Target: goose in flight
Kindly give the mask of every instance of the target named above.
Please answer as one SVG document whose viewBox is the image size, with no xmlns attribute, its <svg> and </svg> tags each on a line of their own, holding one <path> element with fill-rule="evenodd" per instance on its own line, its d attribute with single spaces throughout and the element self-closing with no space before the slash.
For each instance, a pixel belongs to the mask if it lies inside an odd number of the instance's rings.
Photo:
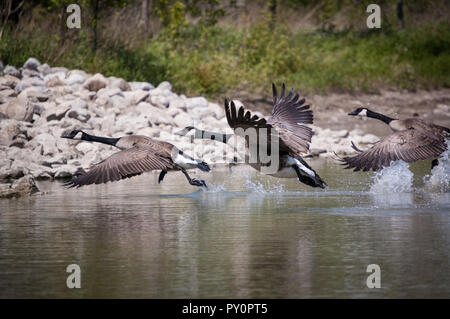
<svg viewBox="0 0 450 319">
<path fill-rule="evenodd" d="M 253 115 L 249 110 L 245 111 L 242 106 L 237 110 L 235 103 L 225 100 L 225 111 L 228 124 L 233 129 L 234 134 L 245 138 L 246 152 L 245 160 L 250 166 L 267 175 L 283 178 L 297 178 L 300 182 L 313 187 L 325 188 L 326 184 L 321 178 L 302 158 L 299 154 L 306 153 L 309 149 L 309 144 L 313 134 L 312 129 L 302 124 L 313 124 L 313 114 L 309 105 L 305 105 L 305 99 L 294 93 L 292 88 L 285 96 L 285 84 L 282 85 L 280 96 L 278 98 L 276 86 L 272 83 L 273 95 L 273 107 L 272 116 L 267 119 Z M 233 134 L 224 134 L 197 129 L 193 126 L 189 126 L 175 134 L 184 135 L 194 129 L 194 138 L 209 139 L 227 143 Z M 254 128 L 257 138 L 252 139 L 246 134 L 246 130 Z M 265 150 L 270 158 L 270 161 L 263 160 L 260 153 L 261 149 Z M 269 172 L 265 169 L 274 163 L 275 169 Z M 272 152 L 273 145 L 277 148 Z"/>
<path fill-rule="evenodd" d="M 205 181 L 192 178 L 188 175 L 186 169 L 197 168 L 207 172 L 211 170 L 205 162 L 193 158 L 184 153 L 173 145 L 167 142 L 155 140 L 145 136 L 137 135 L 132 135 L 115 138 L 101 137 L 88 134 L 80 130 L 73 130 L 68 133 L 61 136 L 63 138 L 96 142 L 115 146 L 121 150 L 90 168 L 88 172 L 78 177 L 74 178 L 66 185 L 70 187 L 79 187 L 92 184 L 99 184 L 111 181 L 116 181 L 142 174 L 147 171 L 156 170 L 161 170 L 158 181 L 160 183 L 168 171 L 180 171 L 184 174 L 191 185 L 202 187 L 206 187 Z"/>
<path fill-rule="evenodd" d="M 387 124 L 395 132 L 381 139 L 372 147 L 364 151 L 361 150 L 352 143 L 352 147 L 359 153 L 355 156 L 340 159 L 347 168 L 354 168 L 354 172 L 361 170 L 366 171 L 371 170 L 375 171 L 390 165 L 391 161 L 400 160 L 407 162 L 413 162 L 419 160 L 424 160 L 437 157 L 447 149 L 446 140 L 450 133 L 450 129 L 430 123 L 420 119 L 413 118 L 409 118 L 402 120 L 392 118 L 365 108 L 359 108 L 347 114 L 353 116 L 359 115 L 377 119 Z M 435 160 L 432 165 L 437 165 Z"/>
</svg>

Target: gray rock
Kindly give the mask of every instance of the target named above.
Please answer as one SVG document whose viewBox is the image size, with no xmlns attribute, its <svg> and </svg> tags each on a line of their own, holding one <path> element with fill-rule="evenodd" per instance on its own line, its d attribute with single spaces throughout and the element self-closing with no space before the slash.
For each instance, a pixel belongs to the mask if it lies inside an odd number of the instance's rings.
<svg viewBox="0 0 450 319">
<path fill-rule="evenodd" d="M 51 69 L 49 65 L 46 63 L 43 64 L 39 66 L 38 66 L 37 70 L 40 74 L 44 74 L 44 75 L 48 73 Z"/>
<path fill-rule="evenodd" d="M 189 114 L 184 112 L 175 116 L 174 121 L 177 126 L 181 128 L 192 125 L 194 124 L 192 118 L 191 118 L 187 115 Z"/>
<path fill-rule="evenodd" d="M 151 83 L 145 82 L 128 82 L 128 83 L 130 86 L 132 91 L 140 90 L 149 91 L 153 89 L 154 89 L 154 87 Z"/>
<path fill-rule="evenodd" d="M 23 78 L 22 77 L 22 76 L 19 70 L 18 70 L 13 66 L 7 65 L 4 69 L 2 74 L 9 75 L 13 76 L 19 79 Z"/>
<path fill-rule="evenodd" d="M 187 111 L 186 103 L 185 99 L 181 98 L 173 98 L 175 99 L 171 99 L 169 103 L 169 109 L 171 109 L 175 108 L 180 109 L 184 111 Z"/>
<path fill-rule="evenodd" d="M 88 77 L 87 73 L 81 70 L 69 70 L 71 71 L 67 72 L 64 82 L 67 85 L 73 85 L 77 83 L 82 84 L 85 82 Z M 93 91 L 99 91 L 97 90 L 90 90 Z"/>
<path fill-rule="evenodd" d="M 208 105 L 208 101 L 203 97 L 193 97 L 195 98 L 190 98 L 186 99 L 186 106 L 188 110 L 191 110 L 198 107 L 207 107 Z"/>
<path fill-rule="evenodd" d="M 40 191 L 36 185 L 34 178 L 30 174 L 15 181 L 11 184 L 1 184 L 0 189 L 0 198 L 9 198 L 25 196 L 31 195 Z"/>
<path fill-rule="evenodd" d="M 23 69 L 22 72 L 22 77 L 25 78 L 30 77 L 43 78 L 39 72 L 35 70 L 27 69 Z"/>
<path fill-rule="evenodd" d="M 54 178 L 58 179 L 67 178 L 84 173 L 85 172 L 81 167 L 77 167 L 70 165 L 60 165 L 62 166 L 58 167 L 55 169 Z"/>
<path fill-rule="evenodd" d="M 4 112 L 9 118 L 18 120 L 19 121 L 31 121 L 33 117 L 33 115 L 34 109 L 32 104 L 26 100 L 17 98 L 15 98 L 9 102 L 6 107 Z"/>
<path fill-rule="evenodd" d="M 0 87 L 9 87 L 10 89 L 14 89 L 15 87 L 20 81 L 17 77 L 7 74 L 2 77 L 0 77 Z"/>
<path fill-rule="evenodd" d="M 84 87 L 91 91 L 95 91 L 96 92 L 101 89 L 106 87 L 107 85 L 107 81 L 105 77 L 102 74 L 98 73 L 86 80 Z"/>
<path fill-rule="evenodd" d="M 122 91 L 131 91 L 132 89 L 129 83 L 124 80 L 125 79 L 112 77 L 110 79 L 110 83 L 109 87 L 112 88 L 120 89 Z"/>
<path fill-rule="evenodd" d="M 164 81 L 162 82 L 156 87 L 162 90 L 167 90 L 171 91 L 172 89 L 172 88 L 171 84 L 167 81 Z"/>
<path fill-rule="evenodd" d="M 1 121 L 0 122 L 0 145 L 9 146 L 13 143 L 13 141 L 21 132 L 18 121 L 13 119 L 6 119 Z"/>
<path fill-rule="evenodd" d="M 35 58 L 31 57 L 30 58 L 29 57 L 25 63 L 24 62 L 23 68 L 26 69 L 37 71 L 38 71 L 38 67 L 42 64 Z"/>
<path fill-rule="evenodd" d="M 45 110 L 41 115 L 42 117 L 46 119 L 46 121 L 61 120 L 66 114 L 70 109 L 70 105 L 66 104 L 61 104 L 57 107 L 55 103 L 51 103 L 47 105 L 46 106 Z"/>
<path fill-rule="evenodd" d="M 19 84 L 16 85 L 15 90 L 18 93 L 29 87 L 36 86 L 44 87 L 46 85 L 45 84 L 44 80 L 36 77 L 26 77 L 21 80 Z"/>
<path fill-rule="evenodd" d="M 59 150 L 56 144 L 56 140 L 54 136 L 47 133 L 43 133 L 38 135 L 29 142 L 28 144 L 31 148 L 36 150 L 39 153 L 44 156 L 53 156 L 58 154 Z"/>
<path fill-rule="evenodd" d="M 68 111 L 66 116 L 69 118 L 72 118 L 84 123 L 86 123 L 91 117 L 87 109 L 76 107 L 77 108 L 73 108 Z"/>
<path fill-rule="evenodd" d="M 151 99 L 152 104 L 160 108 L 165 109 L 169 106 L 169 100 L 167 97 L 163 96 L 152 96 Z"/>
<path fill-rule="evenodd" d="M 138 104 L 143 101 L 149 96 L 149 92 L 148 91 L 140 90 L 136 90 L 138 91 L 134 91 L 133 102 L 133 104 L 137 105 Z"/>
</svg>

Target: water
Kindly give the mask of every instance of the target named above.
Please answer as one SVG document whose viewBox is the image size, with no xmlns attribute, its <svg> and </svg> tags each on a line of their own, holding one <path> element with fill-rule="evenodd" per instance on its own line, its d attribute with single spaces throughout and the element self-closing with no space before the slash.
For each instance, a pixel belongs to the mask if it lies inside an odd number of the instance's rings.
<svg viewBox="0 0 450 319">
<path fill-rule="evenodd" d="M 294 179 L 287 180 L 265 177 L 244 166 L 233 167 L 232 172 L 225 168 L 208 173 L 196 173 L 195 177 L 205 178 L 210 186 L 208 191 L 200 191 L 187 184 L 182 173 L 169 173 L 161 185 L 157 183 L 158 173 L 151 173 L 117 183 L 66 190 L 57 182 L 40 182 L 39 186 L 46 194 L 25 199 L 0 201 L 0 297 L 51 297 L 78 298 L 82 297 L 161 298 L 357 298 L 450 297 L 450 193 L 428 188 L 423 176 L 430 173 L 430 161 L 396 167 L 402 175 L 414 172 L 409 189 L 392 185 L 388 192 L 376 192 L 377 177 L 370 173 L 354 173 L 331 163 L 316 163 L 314 167 L 329 185 L 327 190 L 314 189 L 301 184 Z M 77 263 L 81 268 L 81 289 L 67 289 L 66 284 L 66 266 Z M 381 269 L 381 289 L 369 289 L 366 285 L 368 264 L 378 264 Z"/>
</svg>

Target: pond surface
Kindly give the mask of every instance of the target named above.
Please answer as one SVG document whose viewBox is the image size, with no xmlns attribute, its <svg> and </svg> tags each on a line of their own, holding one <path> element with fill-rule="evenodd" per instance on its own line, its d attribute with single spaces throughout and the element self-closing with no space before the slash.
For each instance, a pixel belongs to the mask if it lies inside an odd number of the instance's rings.
<svg viewBox="0 0 450 319">
<path fill-rule="evenodd" d="M 416 163 L 410 168 L 414 173 L 414 190 L 407 193 L 371 193 L 372 174 L 345 170 L 334 164 L 309 160 L 329 186 L 328 190 L 312 189 L 292 179 L 279 179 L 263 176 L 245 166 L 217 169 L 208 174 L 192 173 L 195 177 L 202 177 L 210 184 L 209 191 L 200 191 L 188 184 L 181 173 L 169 173 L 161 185 L 157 183 L 157 173 L 151 173 L 121 182 L 75 189 L 65 189 L 59 182 L 40 182 L 39 187 L 46 194 L 25 199 L 0 201 L 0 298 L 28 297 L 61 298 L 97 297 L 144 298 L 355 298 L 450 297 L 450 192 L 426 191 L 421 178 L 430 172 L 429 162 Z M 68 289 L 66 266 L 77 263 L 81 269 L 81 289 Z M 369 289 L 366 284 L 368 264 L 378 264 L 381 270 L 381 289 Z"/>
</svg>

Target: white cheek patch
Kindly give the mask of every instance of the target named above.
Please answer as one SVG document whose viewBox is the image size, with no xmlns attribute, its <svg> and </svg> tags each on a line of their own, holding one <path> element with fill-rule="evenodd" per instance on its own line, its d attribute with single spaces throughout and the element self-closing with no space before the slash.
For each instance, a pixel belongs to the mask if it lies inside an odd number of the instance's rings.
<svg viewBox="0 0 450 319">
<path fill-rule="evenodd" d="M 315 177 L 315 173 L 311 170 L 305 166 L 299 161 L 296 158 L 295 160 L 297 164 L 300 168 L 302 171 L 306 172 L 309 176 L 314 177 Z"/>
<path fill-rule="evenodd" d="M 310 176 L 313 177 L 315 177 L 315 173 L 310 169 L 305 166 L 298 160 L 294 158 L 289 156 L 288 161 L 287 159 L 287 164 L 290 165 L 297 165 L 299 168 Z"/>
<path fill-rule="evenodd" d="M 366 116 L 367 118 L 367 109 L 363 109 L 359 114 L 361 116 Z"/>
<path fill-rule="evenodd" d="M 178 165 L 182 166 L 183 167 L 190 167 L 195 166 L 198 164 L 195 160 L 185 157 L 184 155 L 178 154 L 174 162 Z"/>
</svg>

